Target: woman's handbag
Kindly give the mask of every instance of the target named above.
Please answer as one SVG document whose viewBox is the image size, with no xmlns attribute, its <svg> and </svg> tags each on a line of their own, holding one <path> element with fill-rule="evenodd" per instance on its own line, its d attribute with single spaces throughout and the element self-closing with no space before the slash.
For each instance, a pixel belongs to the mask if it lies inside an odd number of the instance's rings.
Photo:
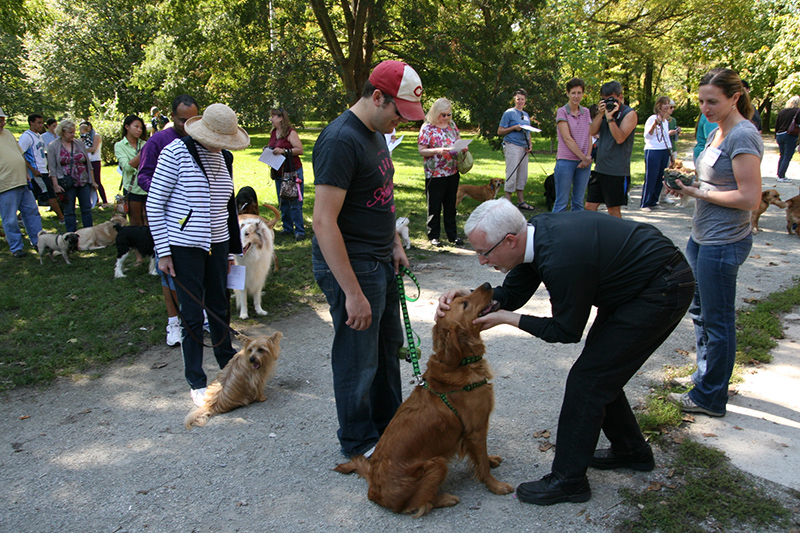
<svg viewBox="0 0 800 533">
<path fill-rule="evenodd" d="M 302 200 L 300 189 L 300 181 L 293 167 L 293 162 L 291 156 L 286 159 L 286 164 L 290 169 L 282 174 L 280 191 L 279 195 L 280 199 L 289 201 L 296 200 Z"/>
<path fill-rule="evenodd" d="M 800 125 L 798 122 L 798 115 L 800 111 L 799 109 L 795 114 L 792 120 L 787 129 L 787 134 L 794 136 L 800 136 Z"/>
<path fill-rule="evenodd" d="M 73 187 L 74 183 L 71 175 L 67 174 L 62 177 L 58 178 L 57 181 L 59 186 L 66 191 L 66 189 Z"/>
<path fill-rule="evenodd" d="M 464 174 L 470 171 L 473 166 L 474 162 L 474 158 L 470 151 L 465 152 L 461 151 L 457 155 L 457 169 L 460 174 Z"/>
</svg>

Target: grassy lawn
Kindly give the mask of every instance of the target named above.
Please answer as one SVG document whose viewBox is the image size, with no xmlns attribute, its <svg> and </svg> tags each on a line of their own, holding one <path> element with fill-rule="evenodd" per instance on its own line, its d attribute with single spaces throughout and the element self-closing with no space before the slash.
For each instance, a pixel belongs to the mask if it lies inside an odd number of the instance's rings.
<svg viewBox="0 0 800 533">
<path fill-rule="evenodd" d="M 114 247 L 77 254 L 71 266 L 60 260 L 40 266 L 35 253 L 21 260 L 10 256 L 4 237 L 0 237 L 0 275 L 6 282 L 0 298 L 0 390 L 48 382 L 56 377 L 87 371 L 101 364 L 135 354 L 151 345 L 164 343 L 166 319 L 159 279 L 148 275 L 145 268 L 134 268 L 130 265 L 127 279 L 113 279 L 113 270 L 116 254 Z M 310 267 L 310 240 L 299 242 L 278 237 L 275 246 L 281 268 L 266 280 L 264 306 L 272 317 L 289 314 L 321 297 Z M 393 154 L 395 169 L 395 199 L 398 215 L 410 217 L 410 232 L 414 248 L 410 252 L 411 259 L 424 258 L 430 249 L 425 234 L 426 214 L 422 162 L 416 147 L 417 130 L 398 132 L 407 136 Z M 251 132 L 251 148 L 235 153 L 234 180 L 236 189 L 249 185 L 256 190 L 261 203 L 277 204 L 276 192 L 267 167 L 257 160 L 269 138 L 269 133 Z M 549 140 L 534 138 L 534 153 L 530 163 L 526 199 L 532 205 L 544 211 L 543 180 L 553 169 L 556 159 Z M 502 152 L 492 150 L 487 143 L 466 132 L 463 137 L 474 139 L 471 148 L 476 161 L 473 170 L 462 177 L 462 183 L 484 184 L 491 178 L 505 176 Z M 302 157 L 306 181 L 304 215 L 309 233 L 314 202 L 312 150 L 320 129 L 310 127 L 299 132 L 306 151 Z M 632 163 L 633 181 L 640 184 L 643 179 L 643 141 L 640 127 L 637 131 Z M 110 199 L 118 192 L 120 179 L 115 166 L 105 166 L 102 181 Z M 467 197 L 458 208 L 458 225 L 460 229 L 478 202 Z M 45 231 L 59 231 L 54 214 L 47 212 L 42 214 Z M 95 224 L 110 218 L 111 211 L 95 209 Z M 25 128 L 13 125 L 8 129 L 18 137 Z M 246 327 L 248 323 L 240 324 L 236 318 L 234 327 Z M 262 207 L 262 215 L 272 217 L 271 213 Z"/>
</svg>

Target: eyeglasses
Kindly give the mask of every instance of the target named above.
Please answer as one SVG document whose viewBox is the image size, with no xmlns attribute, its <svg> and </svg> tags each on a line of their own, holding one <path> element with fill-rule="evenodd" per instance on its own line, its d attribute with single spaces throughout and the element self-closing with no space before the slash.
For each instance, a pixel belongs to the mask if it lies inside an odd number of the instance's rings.
<svg viewBox="0 0 800 533">
<path fill-rule="evenodd" d="M 477 255 L 478 255 L 487 259 L 489 258 L 488 256 L 501 244 L 505 241 L 508 236 L 512 235 L 516 235 L 516 233 L 510 233 L 512 232 L 508 233 L 498 242 L 487 251 L 485 252 L 480 252 L 476 251 Z"/>
<path fill-rule="evenodd" d="M 445 117 L 450 117 L 452 116 L 452 112 L 450 113 L 440 113 L 440 116 Z"/>
<path fill-rule="evenodd" d="M 670 105 L 669 108 L 671 109 L 675 109 L 675 106 L 674 105 Z"/>
<path fill-rule="evenodd" d="M 396 115 L 402 120 L 405 121 L 407 120 L 401 115 L 397 106 L 396 102 L 392 101 L 392 102 L 394 106 Z"/>
</svg>

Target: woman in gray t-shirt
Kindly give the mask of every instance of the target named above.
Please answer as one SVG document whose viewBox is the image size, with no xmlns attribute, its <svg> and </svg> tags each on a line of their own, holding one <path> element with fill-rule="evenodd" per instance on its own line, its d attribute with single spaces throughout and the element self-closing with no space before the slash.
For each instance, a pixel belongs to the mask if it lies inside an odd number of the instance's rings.
<svg viewBox="0 0 800 533">
<path fill-rule="evenodd" d="M 697 348 L 697 369 L 691 377 L 695 387 L 687 393 L 669 395 L 684 411 L 720 417 L 725 415 L 728 395 L 728 383 L 734 366 L 736 349 L 735 310 L 736 281 L 738 269 L 748 256 L 752 245 L 750 211 L 758 207 L 761 196 L 760 162 L 763 155 L 763 144 L 759 133 L 749 120 L 754 110 L 737 73 L 729 69 L 714 69 L 701 79 L 698 95 L 702 112 L 710 122 L 718 125 L 709 135 L 707 145 L 695 161 L 699 182 L 670 192 L 691 196 L 697 199 L 691 236 L 687 245 L 687 257 L 693 269 L 696 280 L 695 298 L 689 311 L 695 325 Z"/>
</svg>

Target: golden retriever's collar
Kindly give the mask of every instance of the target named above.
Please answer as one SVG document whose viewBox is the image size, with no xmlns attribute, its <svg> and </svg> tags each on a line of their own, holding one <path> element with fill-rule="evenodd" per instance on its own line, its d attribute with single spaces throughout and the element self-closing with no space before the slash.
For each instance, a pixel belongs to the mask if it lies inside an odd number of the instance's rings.
<svg viewBox="0 0 800 533">
<path fill-rule="evenodd" d="M 419 385 L 428 390 L 433 394 L 439 397 L 452 412 L 461 420 L 461 418 L 458 412 L 448 400 L 447 395 L 457 392 L 463 391 L 468 392 L 490 382 L 486 379 L 467 385 L 461 389 L 457 389 L 446 393 L 439 393 L 430 388 L 429 384 L 423 379 Z"/>
<path fill-rule="evenodd" d="M 460 366 L 464 366 L 480 361 L 482 358 L 482 356 L 477 356 L 473 357 L 463 358 L 460 363 Z"/>
</svg>

